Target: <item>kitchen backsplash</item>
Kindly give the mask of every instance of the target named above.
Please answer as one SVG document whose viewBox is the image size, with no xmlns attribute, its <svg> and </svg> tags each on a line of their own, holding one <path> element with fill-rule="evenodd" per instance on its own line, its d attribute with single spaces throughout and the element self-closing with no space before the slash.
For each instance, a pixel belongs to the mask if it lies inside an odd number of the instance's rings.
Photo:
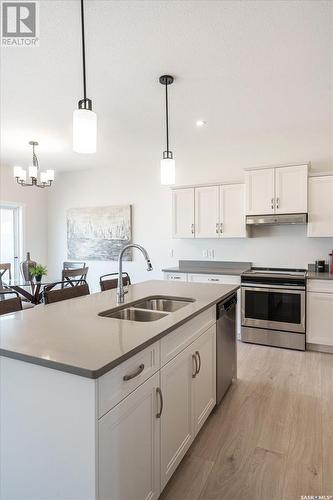
<svg viewBox="0 0 333 500">
<path fill-rule="evenodd" d="M 307 268 L 308 264 L 322 259 L 329 263 L 329 255 L 333 247 L 333 238 L 307 238 L 306 233 L 306 226 L 277 226 L 273 227 L 256 228 L 251 238 L 216 240 L 212 239 L 182 240 L 170 240 L 170 249 L 173 249 L 173 257 L 168 264 L 177 264 L 180 259 L 207 260 L 244 261 L 250 261 L 256 266 L 296 267 Z M 209 259 L 203 256 L 206 250 L 213 250 L 213 258 Z"/>
</svg>

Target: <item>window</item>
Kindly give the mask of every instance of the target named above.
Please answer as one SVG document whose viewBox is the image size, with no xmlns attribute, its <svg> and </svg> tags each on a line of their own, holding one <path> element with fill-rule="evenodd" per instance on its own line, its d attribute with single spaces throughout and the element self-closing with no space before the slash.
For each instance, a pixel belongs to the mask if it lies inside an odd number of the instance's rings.
<svg viewBox="0 0 333 500">
<path fill-rule="evenodd" d="M 11 263 L 12 267 L 12 277 L 19 278 L 19 262 L 21 258 L 21 209 L 18 205 L 2 204 L 0 206 L 0 263 Z"/>
</svg>

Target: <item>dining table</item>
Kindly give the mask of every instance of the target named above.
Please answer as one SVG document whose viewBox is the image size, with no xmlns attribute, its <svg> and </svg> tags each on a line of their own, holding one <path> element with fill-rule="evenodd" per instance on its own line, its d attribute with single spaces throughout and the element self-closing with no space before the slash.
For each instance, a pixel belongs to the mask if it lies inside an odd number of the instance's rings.
<svg viewBox="0 0 333 500">
<path fill-rule="evenodd" d="M 44 277 L 39 281 L 34 280 L 28 281 L 23 278 L 3 279 L 2 278 L 1 287 L 5 289 L 11 289 L 17 292 L 29 302 L 35 305 L 39 305 L 42 301 L 43 295 L 43 286 L 58 282 L 60 278 L 51 279 L 48 277 Z"/>
</svg>

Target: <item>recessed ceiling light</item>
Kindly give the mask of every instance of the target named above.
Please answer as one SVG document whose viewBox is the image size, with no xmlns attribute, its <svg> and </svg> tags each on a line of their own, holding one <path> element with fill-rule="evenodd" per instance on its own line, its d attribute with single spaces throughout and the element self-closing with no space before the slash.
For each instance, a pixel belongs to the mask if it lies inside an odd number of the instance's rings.
<svg viewBox="0 0 333 500">
<path fill-rule="evenodd" d="M 206 122 L 202 120 L 197 120 L 196 122 L 196 126 L 198 127 L 202 127 L 206 125 Z"/>
</svg>

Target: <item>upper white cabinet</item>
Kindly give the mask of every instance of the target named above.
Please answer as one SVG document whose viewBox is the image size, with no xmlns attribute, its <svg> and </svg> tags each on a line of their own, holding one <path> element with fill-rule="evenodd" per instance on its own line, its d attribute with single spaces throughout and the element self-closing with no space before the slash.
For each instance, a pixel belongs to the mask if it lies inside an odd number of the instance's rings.
<svg viewBox="0 0 333 500">
<path fill-rule="evenodd" d="M 274 168 L 249 171 L 245 171 L 246 201 L 246 213 L 249 215 L 258 215 L 275 213 L 274 212 L 275 182 Z"/>
<path fill-rule="evenodd" d="M 174 238 L 194 238 L 194 188 L 185 188 L 183 189 L 177 189 L 172 191 L 172 232 Z"/>
<path fill-rule="evenodd" d="M 303 213 L 307 213 L 307 189 L 308 165 L 295 165 L 282 167 L 268 168 L 246 171 L 245 174 L 246 196 L 246 215 L 252 215 Z"/>
<path fill-rule="evenodd" d="M 201 187 L 177 189 L 173 190 L 173 238 L 223 238 L 246 237 L 245 214 L 245 189 L 244 184 L 234 184 L 230 185 L 200 186 Z"/>
<path fill-rule="evenodd" d="M 309 178 L 309 210 L 308 237 L 333 237 L 333 175 L 328 176 L 312 177 Z"/>
<path fill-rule="evenodd" d="M 245 188 L 244 184 L 234 184 L 230 185 L 220 185 L 220 238 L 246 237 L 245 212 Z"/>
<path fill-rule="evenodd" d="M 275 168 L 275 213 L 279 214 L 292 213 L 307 213 L 308 169 L 307 165 L 301 165 L 299 166 L 285 167 Z"/>
<path fill-rule="evenodd" d="M 220 231 L 219 220 L 220 195 L 219 186 L 209 186 L 205 187 L 201 187 L 195 188 L 195 238 L 211 238 L 218 237 Z"/>
</svg>

